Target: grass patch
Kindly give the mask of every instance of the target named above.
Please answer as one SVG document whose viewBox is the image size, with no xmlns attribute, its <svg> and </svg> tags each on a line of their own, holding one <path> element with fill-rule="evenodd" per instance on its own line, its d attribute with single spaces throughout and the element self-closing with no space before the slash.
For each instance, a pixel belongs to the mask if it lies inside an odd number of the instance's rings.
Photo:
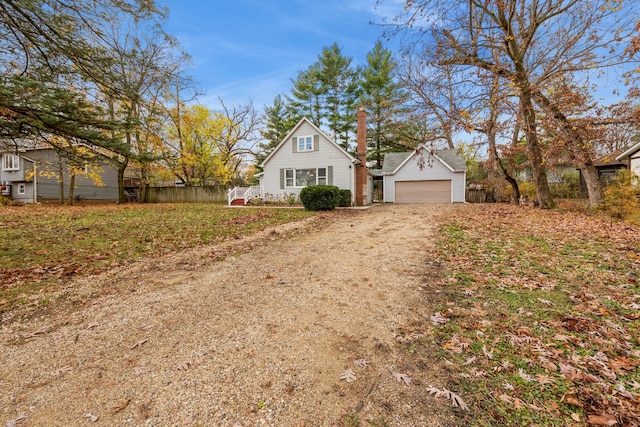
<svg viewBox="0 0 640 427">
<path fill-rule="evenodd" d="M 580 213 L 532 210 L 502 204 L 458 207 L 441 227 L 438 248 L 442 276 L 434 286 L 447 301 L 436 308 L 449 321 L 434 326 L 434 334 L 420 345 L 409 342 L 416 357 L 436 356 L 451 375 L 449 388 L 458 392 L 472 409 L 465 417 L 464 425 L 481 426 L 503 425 L 507 426 L 538 425 L 542 426 L 605 425 L 640 425 L 638 403 L 640 396 L 640 228 L 629 223 L 613 222 Z"/>
<path fill-rule="evenodd" d="M 201 204 L 156 204 L 152 205 L 34 206 L 0 208 L 0 226 L 4 237 L 0 245 L 0 311 L 22 304 L 46 301 L 40 294 L 75 276 L 95 274 L 114 267 L 149 257 L 160 257 L 166 254 L 205 245 L 213 244 L 251 234 L 269 227 L 314 216 L 312 212 L 289 209 L 227 209 L 223 205 Z"/>
</svg>

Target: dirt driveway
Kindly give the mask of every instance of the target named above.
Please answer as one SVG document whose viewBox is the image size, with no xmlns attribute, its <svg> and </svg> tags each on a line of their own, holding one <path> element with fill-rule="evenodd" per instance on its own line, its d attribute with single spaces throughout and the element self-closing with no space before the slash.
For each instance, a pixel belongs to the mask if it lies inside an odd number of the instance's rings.
<svg viewBox="0 0 640 427">
<path fill-rule="evenodd" d="M 415 363 L 396 341 L 397 329 L 417 318 L 426 319 L 434 312 L 420 287 L 430 274 L 426 268 L 437 216 L 445 214 L 451 206 L 395 205 L 339 213 L 273 229 L 239 241 L 137 264 L 126 269 L 72 283 L 56 299 L 63 308 L 58 313 L 3 325 L 0 373 L 0 424 L 27 426 L 117 425 L 294 426 L 368 425 L 387 426 L 436 426 L 457 425 L 449 407 L 428 394 L 426 387 L 446 385 L 435 364 Z"/>
</svg>

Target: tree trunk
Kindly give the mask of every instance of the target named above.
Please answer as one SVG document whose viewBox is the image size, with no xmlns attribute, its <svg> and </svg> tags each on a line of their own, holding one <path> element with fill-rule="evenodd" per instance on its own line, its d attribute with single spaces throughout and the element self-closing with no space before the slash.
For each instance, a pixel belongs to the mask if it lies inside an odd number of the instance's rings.
<svg viewBox="0 0 640 427">
<path fill-rule="evenodd" d="M 600 203 L 602 196 L 602 187 L 599 179 L 599 175 L 597 169 L 591 164 L 586 165 L 581 165 L 580 170 L 584 179 L 586 185 L 589 198 L 589 207 L 594 208 Z"/>
<path fill-rule="evenodd" d="M 118 164 L 117 174 L 118 176 L 118 203 L 124 203 L 127 201 L 125 193 L 124 184 L 124 175 L 126 168 L 128 164 L 128 158 L 125 157 L 123 161 Z"/>
<path fill-rule="evenodd" d="M 70 206 L 73 205 L 74 194 L 75 180 L 75 174 L 72 170 L 71 172 L 70 170 L 69 194 L 68 192 L 68 203 Z"/>
<path fill-rule="evenodd" d="M 148 179 L 149 174 L 148 171 L 149 165 L 147 164 L 143 164 L 141 168 L 140 192 L 139 197 L 139 202 L 144 203 L 148 202 L 147 201 L 147 197 Z"/>
<path fill-rule="evenodd" d="M 602 186 L 600 182 L 598 173 L 592 162 L 594 155 L 593 149 L 586 142 L 587 137 L 576 128 L 555 104 L 540 92 L 536 91 L 532 95 L 537 104 L 543 111 L 554 119 L 560 131 L 561 136 L 567 141 L 567 148 L 575 159 L 574 164 L 581 170 L 587 189 L 589 200 L 589 206 L 593 208 L 597 206 L 602 197 Z"/>
<path fill-rule="evenodd" d="M 537 193 L 537 199 L 539 207 L 545 209 L 553 208 L 555 206 L 548 184 L 547 176 L 537 136 L 537 129 L 536 116 L 531 96 L 531 92 L 527 83 L 521 86 L 520 100 L 521 106 L 521 112 L 523 116 L 527 151 L 532 170 Z"/>
<path fill-rule="evenodd" d="M 64 166 L 62 160 L 62 159 L 59 154 L 58 157 L 59 164 L 58 165 L 59 169 L 58 173 L 59 173 L 58 177 L 59 187 L 59 203 L 60 205 L 64 205 L 65 200 L 64 199 Z"/>
</svg>

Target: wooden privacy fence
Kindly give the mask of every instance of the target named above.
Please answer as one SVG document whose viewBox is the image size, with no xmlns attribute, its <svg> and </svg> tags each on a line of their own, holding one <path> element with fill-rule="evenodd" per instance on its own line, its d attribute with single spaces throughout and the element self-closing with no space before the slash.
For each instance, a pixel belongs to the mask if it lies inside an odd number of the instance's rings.
<svg viewBox="0 0 640 427">
<path fill-rule="evenodd" d="M 467 188 L 466 201 L 469 203 L 483 203 L 487 202 L 487 194 L 485 189 Z"/>
<path fill-rule="evenodd" d="M 152 203 L 227 203 L 227 193 L 231 187 L 220 185 L 215 186 L 179 187 L 149 187 L 147 190 L 147 202 Z"/>
</svg>

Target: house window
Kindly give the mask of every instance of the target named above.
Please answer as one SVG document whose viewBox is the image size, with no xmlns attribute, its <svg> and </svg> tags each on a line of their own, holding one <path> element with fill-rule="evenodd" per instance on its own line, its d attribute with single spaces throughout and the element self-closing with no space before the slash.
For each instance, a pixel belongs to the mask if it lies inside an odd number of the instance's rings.
<svg viewBox="0 0 640 427">
<path fill-rule="evenodd" d="M 311 136 L 305 136 L 303 137 L 298 137 L 298 152 L 309 151 L 313 151 L 313 137 Z"/>
<path fill-rule="evenodd" d="M 320 168 L 316 169 L 285 169 L 285 187 L 292 188 L 299 188 L 314 185 L 327 184 L 327 168 Z"/>
<path fill-rule="evenodd" d="M 19 158 L 17 155 L 13 154 L 6 154 L 3 156 L 2 163 L 2 167 L 3 171 L 14 171 L 19 170 Z"/>
<path fill-rule="evenodd" d="M 19 183 L 18 186 L 17 191 L 19 195 L 25 195 L 26 193 L 26 184 L 22 183 Z"/>
<path fill-rule="evenodd" d="M 326 174 L 327 169 L 325 168 L 318 168 L 317 171 L 317 184 L 320 185 L 326 185 L 327 183 L 327 172 Z"/>
</svg>

